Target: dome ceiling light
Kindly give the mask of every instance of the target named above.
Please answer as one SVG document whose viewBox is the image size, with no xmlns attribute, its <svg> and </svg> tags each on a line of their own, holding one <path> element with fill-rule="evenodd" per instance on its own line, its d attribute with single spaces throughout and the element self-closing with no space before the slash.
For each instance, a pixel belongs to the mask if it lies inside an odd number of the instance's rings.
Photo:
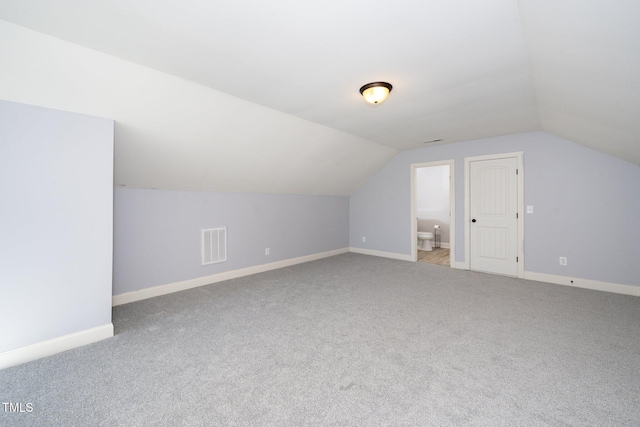
<svg viewBox="0 0 640 427">
<path fill-rule="evenodd" d="M 386 82 L 374 82 L 366 84 L 360 88 L 360 92 L 366 102 L 373 104 L 379 104 L 383 102 L 388 96 L 392 89 L 392 85 Z"/>
</svg>

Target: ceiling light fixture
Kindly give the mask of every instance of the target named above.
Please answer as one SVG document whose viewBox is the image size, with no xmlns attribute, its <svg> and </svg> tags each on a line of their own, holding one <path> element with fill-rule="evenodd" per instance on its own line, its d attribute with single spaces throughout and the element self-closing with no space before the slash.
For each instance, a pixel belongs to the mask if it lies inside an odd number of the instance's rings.
<svg viewBox="0 0 640 427">
<path fill-rule="evenodd" d="M 389 94 L 392 89 L 392 85 L 386 82 L 375 82 L 366 84 L 360 88 L 360 92 L 366 102 L 373 104 L 379 104 L 383 102 L 387 98 Z"/>
</svg>

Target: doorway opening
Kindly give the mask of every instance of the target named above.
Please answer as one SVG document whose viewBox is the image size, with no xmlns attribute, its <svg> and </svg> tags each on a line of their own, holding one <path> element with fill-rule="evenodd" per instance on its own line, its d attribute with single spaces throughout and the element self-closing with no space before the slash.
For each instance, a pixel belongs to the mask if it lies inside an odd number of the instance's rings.
<svg viewBox="0 0 640 427">
<path fill-rule="evenodd" d="M 454 160 L 445 160 L 411 165 L 411 246 L 413 261 L 417 261 L 449 266 L 454 266 L 455 226 L 455 203 Z"/>
</svg>

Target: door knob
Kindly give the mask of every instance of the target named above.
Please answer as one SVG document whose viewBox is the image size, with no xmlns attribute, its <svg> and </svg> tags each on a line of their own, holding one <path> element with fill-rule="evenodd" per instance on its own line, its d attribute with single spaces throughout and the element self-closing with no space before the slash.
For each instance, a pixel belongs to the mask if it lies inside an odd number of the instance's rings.
<svg viewBox="0 0 640 427">
<path fill-rule="evenodd" d="M 476 221 L 476 219 L 472 219 L 472 222 L 475 223 Z"/>
</svg>

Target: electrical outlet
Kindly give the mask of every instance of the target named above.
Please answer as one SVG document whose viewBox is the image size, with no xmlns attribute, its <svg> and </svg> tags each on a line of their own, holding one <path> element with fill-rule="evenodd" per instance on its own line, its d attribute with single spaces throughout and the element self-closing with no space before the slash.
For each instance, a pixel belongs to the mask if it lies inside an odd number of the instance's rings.
<svg viewBox="0 0 640 427">
<path fill-rule="evenodd" d="M 364 235 L 362 238 L 362 242 L 366 242 L 366 238 Z"/>
<path fill-rule="evenodd" d="M 270 248 L 265 248 L 265 256 L 271 255 L 270 254 Z"/>
<path fill-rule="evenodd" d="M 533 213 L 533 206 L 531 205 L 527 205 L 526 208 L 526 213 L 531 214 Z"/>
<path fill-rule="evenodd" d="M 559 264 L 562 266 L 567 266 L 567 258 L 565 257 L 559 257 Z"/>
</svg>

